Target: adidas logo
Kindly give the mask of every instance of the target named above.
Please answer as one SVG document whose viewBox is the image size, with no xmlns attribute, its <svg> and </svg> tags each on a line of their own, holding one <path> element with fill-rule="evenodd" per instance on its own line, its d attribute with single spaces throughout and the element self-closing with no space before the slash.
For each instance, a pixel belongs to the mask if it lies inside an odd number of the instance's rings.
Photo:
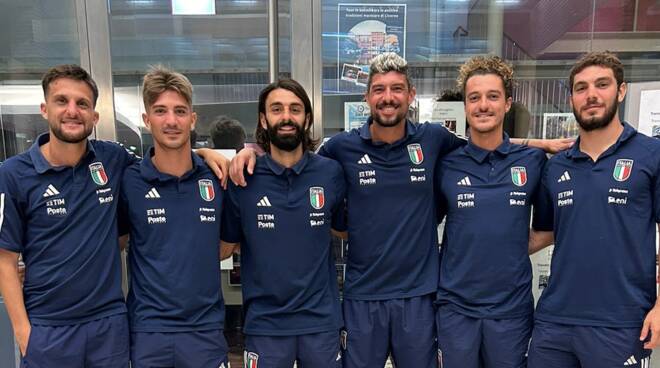
<svg viewBox="0 0 660 368">
<path fill-rule="evenodd" d="M 265 196 L 261 198 L 257 204 L 258 207 L 270 207 L 272 206 L 267 196 Z"/>
<path fill-rule="evenodd" d="M 371 164 L 372 162 L 369 157 L 368 154 L 366 154 L 359 159 L 357 163 L 360 164 Z"/>
<path fill-rule="evenodd" d="M 160 195 L 156 189 L 157 188 L 151 188 L 147 194 L 146 193 L 145 198 L 150 199 L 154 199 L 161 198 Z"/>
<path fill-rule="evenodd" d="M 46 198 L 60 194 L 60 192 L 51 184 L 50 183 L 43 195 L 44 198 Z"/>
<path fill-rule="evenodd" d="M 649 368 L 650 366 L 650 357 L 646 357 L 641 360 L 639 366 L 641 368 Z M 637 364 L 638 363 L 634 356 L 635 355 L 631 355 L 624 364 L 624 366 L 632 366 Z"/>
<path fill-rule="evenodd" d="M 464 177 L 464 178 L 457 182 L 457 185 L 462 186 L 471 186 L 471 182 L 469 177 L 468 176 Z"/>
<path fill-rule="evenodd" d="M 570 175 L 568 171 L 564 171 L 564 172 L 561 176 L 557 181 L 558 183 L 561 182 L 570 181 L 571 179 Z"/>
</svg>

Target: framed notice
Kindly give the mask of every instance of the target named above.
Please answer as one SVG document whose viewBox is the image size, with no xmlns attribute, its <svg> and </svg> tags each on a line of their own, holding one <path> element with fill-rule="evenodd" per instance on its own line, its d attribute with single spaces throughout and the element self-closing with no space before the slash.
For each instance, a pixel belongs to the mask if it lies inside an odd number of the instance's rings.
<svg viewBox="0 0 660 368">
<path fill-rule="evenodd" d="M 368 119 L 370 115 L 370 109 L 369 105 L 365 102 L 344 102 L 344 129 L 347 131 L 353 130 L 352 129 L 361 127 Z"/>
<path fill-rule="evenodd" d="M 460 136 L 466 136 L 466 119 L 464 103 L 461 101 L 435 101 L 435 98 L 429 97 L 425 98 L 418 98 L 419 104 L 419 122 L 429 122 L 443 125 L 451 131 Z"/>
<path fill-rule="evenodd" d="M 377 55 L 387 52 L 394 52 L 405 58 L 406 28 L 406 14 L 407 8 L 406 4 L 378 4 L 338 3 L 337 63 L 339 79 L 357 85 L 366 86 L 368 74 L 368 65 L 371 59 Z"/>
<path fill-rule="evenodd" d="M 575 138 L 579 135 L 578 126 L 573 113 L 543 113 L 543 127 L 542 138 L 546 139 L 569 138 Z"/>
</svg>

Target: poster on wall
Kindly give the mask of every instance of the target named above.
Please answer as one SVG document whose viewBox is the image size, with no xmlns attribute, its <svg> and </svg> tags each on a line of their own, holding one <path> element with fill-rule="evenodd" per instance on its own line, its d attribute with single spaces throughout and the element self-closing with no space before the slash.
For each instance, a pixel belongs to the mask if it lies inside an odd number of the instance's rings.
<svg viewBox="0 0 660 368">
<path fill-rule="evenodd" d="M 354 128 L 358 128 L 366 122 L 370 115 L 370 110 L 369 105 L 365 102 L 344 102 L 344 127 L 345 131 L 349 131 Z"/>
<path fill-rule="evenodd" d="M 451 131 L 460 136 L 466 136 L 466 119 L 464 103 L 460 101 L 435 101 L 435 97 L 424 97 L 418 98 L 419 102 L 419 122 L 429 122 L 443 125 Z"/>
<path fill-rule="evenodd" d="M 394 52 L 405 58 L 406 26 L 406 4 L 375 4 L 341 3 L 338 6 L 338 42 L 337 46 L 338 74 L 341 80 L 357 85 L 366 86 L 368 75 L 368 65 L 370 60 L 377 55 L 386 52 Z"/>
<path fill-rule="evenodd" d="M 660 90 L 643 90 L 640 94 L 639 122 L 638 131 L 649 136 L 652 136 L 660 138 Z"/>
<path fill-rule="evenodd" d="M 569 138 L 575 138 L 579 135 L 578 126 L 573 113 L 543 113 L 543 129 L 542 138 L 546 139 Z"/>
</svg>

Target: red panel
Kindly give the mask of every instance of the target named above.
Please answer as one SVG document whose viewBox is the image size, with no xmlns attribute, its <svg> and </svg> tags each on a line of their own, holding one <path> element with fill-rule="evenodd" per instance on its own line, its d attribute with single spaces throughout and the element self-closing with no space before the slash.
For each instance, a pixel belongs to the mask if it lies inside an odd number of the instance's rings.
<svg viewBox="0 0 660 368">
<path fill-rule="evenodd" d="M 638 16 L 637 25 L 637 31 L 660 31 L 660 1 L 656 0 L 639 0 Z"/>
</svg>

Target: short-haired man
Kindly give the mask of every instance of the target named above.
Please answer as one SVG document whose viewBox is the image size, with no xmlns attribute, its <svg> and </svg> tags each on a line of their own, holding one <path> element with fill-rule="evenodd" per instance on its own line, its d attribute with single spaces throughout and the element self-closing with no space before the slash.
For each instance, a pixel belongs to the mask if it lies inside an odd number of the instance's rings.
<svg viewBox="0 0 660 368">
<path fill-rule="evenodd" d="M 46 367 L 128 367 L 128 328 L 121 284 L 121 268 L 117 238 L 116 210 L 121 178 L 125 168 L 136 159 L 117 144 L 87 139 L 98 121 L 98 114 L 95 110 L 98 93 L 96 85 L 88 73 L 77 65 L 59 65 L 49 70 L 42 80 L 45 102 L 41 104 L 41 114 L 48 122 L 49 132 L 39 136 L 29 151 L 10 158 L 0 168 L 0 286 L 25 366 Z M 26 265 L 25 283 L 22 291 L 16 272 L 16 261 L 20 252 Z"/>
<path fill-rule="evenodd" d="M 339 332 L 342 322 L 334 258 L 331 246 L 331 228 L 343 231 L 344 176 L 339 163 L 312 153 L 316 143 L 311 137 L 313 115 L 311 103 L 302 86 L 294 80 L 282 79 L 269 85 L 260 93 L 258 105 L 259 109 L 256 137 L 257 142 L 267 153 L 259 158 L 246 188 L 230 185 L 223 220 L 223 253 L 230 255 L 237 243 L 241 248 L 242 286 L 245 315 L 244 331 L 246 335 L 245 367 L 290 368 L 296 360 L 300 366 L 318 368 L 341 367 Z"/>
<path fill-rule="evenodd" d="M 660 223 L 660 141 L 640 134 L 628 124 L 619 120 L 618 107 L 625 97 L 626 87 L 623 77 L 623 65 L 615 55 L 609 52 L 592 52 L 581 58 L 572 68 L 569 81 L 573 111 L 579 126 L 579 138 L 573 148 L 558 154 L 549 160 L 542 179 L 542 191 L 549 205 L 548 220 L 554 221 L 555 244 L 549 282 L 537 305 L 536 318 L 529 354 L 529 366 L 535 368 L 649 367 L 651 350 L 660 342 L 660 309 L 656 303 L 656 246 L 655 225 Z"/>
<path fill-rule="evenodd" d="M 209 128 L 210 140 L 214 149 L 235 149 L 237 152 L 244 148 L 246 137 L 246 133 L 241 123 L 237 120 L 224 115 L 216 117 L 211 123 Z"/>
<path fill-rule="evenodd" d="M 142 116 L 145 125 L 153 136 L 154 144 L 140 163 L 133 164 L 124 174 L 120 198 L 120 222 L 129 233 L 130 241 L 128 264 L 130 272 L 130 285 L 127 302 L 131 336 L 131 367 L 227 367 L 227 345 L 223 334 L 224 306 L 220 283 L 219 251 L 221 215 L 224 193 L 214 174 L 191 149 L 190 134 L 198 117 L 192 110 L 192 85 L 184 75 L 161 67 L 155 67 L 144 76 L 142 92 L 145 110 Z"/>
<path fill-rule="evenodd" d="M 438 307 L 436 314 L 439 360 L 444 368 L 471 368 L 526 367 L 526 354 L 533 323 L 532 272 L 528 252 L 528 243 L 531 206 L 537 204 L 542 170 L 546 159 L 544 151 L 511 143 L 504 129 L 504 118 L 512 103 L 513 69 L 500 58 L 479 56 L 469 60 L 459 69 L 458 86 L 464 97 L 466 116 L 470 126 L 471 135 L 467 145 L 454 150 L 442 159 L 436 173 L 435 185 L 438 198 L 439 220 L 446 215 L 441 252 L 440 270 L 436 303 Z M 534 238 L 545 237 L 547 243 L 551 242 L 552 232 L 533 232 Z"/>
</svg>

